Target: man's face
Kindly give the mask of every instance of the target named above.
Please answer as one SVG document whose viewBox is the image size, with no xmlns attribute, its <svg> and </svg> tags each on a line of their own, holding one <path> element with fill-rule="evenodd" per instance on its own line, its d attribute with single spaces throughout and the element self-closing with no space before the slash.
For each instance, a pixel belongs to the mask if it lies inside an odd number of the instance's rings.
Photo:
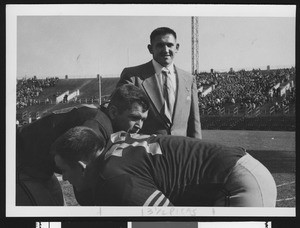
<svg viewBox="0 0 300 228">
<path fill-rule="evenodd" d="M 62 170 L 62 176 L 63 180 L 68 181 L 78 190 L 83 190 L 84 186 L 84 169 L 79 163 L 72 167 L 67 163 L 64 160 L 60 155 L 55 155 L 54 159 L 57 167 Z"/>
<path fill-rule="evenodd" d="M 113 119 L 112 117 L 113 124 L 115 128 L 115 131 L 126 131 L 134 133 L 138 132 L 142 127 L 144 122 L 148 115 L 148 111 L 144 111 L 141 105 L 136 102 L 134 102 L 131 107 L 131 109 L 125 110 L 122 114 L 118 113 Z"/>
<path fill-rule="evenodd" d="M 179 48 L 179 44 L 177 43 L 176 42 L 175 37 L 171 34 L 168 34 L 164 35 L 158 36 L 152 41 L 151 45 L 148 45 L 149 52 L 153 55 L 153 59 L 155 60 L 163 66 L 166 67 L 170 65 L 173 61 L 176 54 Z"/>
</svg>

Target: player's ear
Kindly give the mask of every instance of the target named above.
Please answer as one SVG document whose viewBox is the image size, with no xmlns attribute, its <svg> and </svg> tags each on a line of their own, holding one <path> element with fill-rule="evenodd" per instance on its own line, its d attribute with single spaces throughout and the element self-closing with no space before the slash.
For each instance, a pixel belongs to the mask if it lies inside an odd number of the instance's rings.
<svg viewBox="0 0 300 228">
<path fill-rule="evenodd" d="M 108 108 L 108 114 L 109 116 L 112 120 L 116 118 L 118 114 L 118 108 L 114 105 L 110 105 Z"/>
<path fill-rule="evenodd" d="M 176 45 L 176 52 L 179 51 L 180 44 L 178 42 Z"/>
<path fill-rule="evenodd" d="M 151 43 L 150 45 L 149 43 L 147 47 L 150 53 L 153 54 L 153 51 Z"/>
</svg>

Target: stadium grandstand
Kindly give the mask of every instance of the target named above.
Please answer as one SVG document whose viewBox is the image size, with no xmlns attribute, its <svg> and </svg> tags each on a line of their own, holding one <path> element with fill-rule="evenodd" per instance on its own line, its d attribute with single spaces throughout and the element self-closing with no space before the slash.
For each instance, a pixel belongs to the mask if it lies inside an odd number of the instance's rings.
<svg viewBox="0 0 300 228">
<path fill-rule="evenodd" d="M 247 71 L 245 70 L 235 71 L 231 68 L 229 72 L 216 72 L 212 69 L 209 73 L 207 72 L 196 73 L 195 76 L 197 84 L 199 99 L 199 108 L 202 120 L 202 129 L 242 130 L 274 130 L 295 131 L 295 68 L 271 69 L 268 66 L 267 70 L 254 69 Z M 20 126 L 31 122 L 53 111 L 78 104 L 99 104 L 99 88 L 101 88 L 101 103 L 108 101 L 109 96 L 115 87 L 119 78 L 103 78 L 98 75 L 93 78 L 78 78 L 74 79 L 66 77 L 62 79 L 55 77 L 43 79 L 39 79 L 35 76 L 31 78 L 17 80 L 17 99 L 16 103 L 17 115 L 17 124 Z M 99 87 L 99 81 L 101 77 L 101 84 Z"/>
</svg>

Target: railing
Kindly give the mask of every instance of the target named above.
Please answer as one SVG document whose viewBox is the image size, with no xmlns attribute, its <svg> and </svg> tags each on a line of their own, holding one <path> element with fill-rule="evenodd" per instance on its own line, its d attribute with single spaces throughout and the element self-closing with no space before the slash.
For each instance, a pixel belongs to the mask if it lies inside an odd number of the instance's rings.
<svg viewBox="0 0 300 228">
<path fill-rule="evenodd" d="M 228 108 L 220 107 L 219 109 L 213 110 L 212 107 L 205 109 L 200 108 L 200 115 L 203 116 L 245 116 L 249 117 L 268 116 L 283 115 L 287 116 L 291 116 L 295 115 L 295 104 L 292 104 L 281 109 L 277 109 L 273 106 L 267 108 L 263 108 L 258 107 L 254 108 L 249 107 L 245 108 L 240 108 L 237 106 Z M 30 122 L 40 118 L 48 113 L 47 111 L 43 111 L 32 112 L 24 111 L 17 114 L 17 119 L 21 122 Z M 83 99 L 71 100 L 67 103 L 72 103 L 77 104 L 75 103 L 86 104 L 99 103 L 99 99 L 89 98 L 81 98 Z M 108 97 L 102 97 L 102 101 L 106 101 Z"/>
<path fill-rule="evenodd" d="M 295 131 L 296 127 L 295 120 L 296 120 L 295 116 L 281 115 L 275 116 L 277 115 L 267 116 L 248 116 L 202 116 L 201 125 L 202 129 L 213 130 L 252 130 L 275 131 Z"/>
<path fill-rule="evenodd" d="M 267 107 L 269 108 L 263 107 L 258 107 L 254 108 L 250 107 L 241 108 L 237 106 L 233 107 L 229 107 L 225 108 L 226 107 L 221 107 L 218 109 L 214 109 L 211 107 L 205 109 L 201 108 L 200 109 L 200 115 L 215 115 L 224 116 L 222 115 L 231 116 L 247 116 L 251 117 L 262 116 L 283 115 L 295 115 L 295 105 L 293 104 L 280 108 L 276 108 L 275 106 Z"/>
<path fill-rule="evenodd" d="M 58 103 L 82 103 L 80 104 L 89 103 L 87 104 L 95 103 L 99 103 L 99 98 L 85 98 L 75 99 L 77 98 L 73 99 L 75 98 L 69 100 L 60 102 Z M 53 104 L 57 104 L 57 102 L 50 99 L 45 99 L 43 100 L 35 100 L 32 102 L 27 102 L 25 107 L 31 106 L 34 105 Z M 104 101 L 108 100 L 108 97 L 110 96 L 102 96 L 101 100 Z"/>
</svg>

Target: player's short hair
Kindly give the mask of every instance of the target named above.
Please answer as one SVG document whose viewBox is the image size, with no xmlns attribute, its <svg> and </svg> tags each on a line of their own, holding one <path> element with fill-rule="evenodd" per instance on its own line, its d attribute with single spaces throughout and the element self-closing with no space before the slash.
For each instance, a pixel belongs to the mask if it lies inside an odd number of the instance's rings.
<svg viewBox="0 0 300 228">
<path fill-rule="evenodd" d="M 145 111 L 149 110 L 149 106 L 150 106 L 148 98 L 142 89 L 131 84 L 125 84 L 121 86 L 115 89 L 116 90 L 112 93 L 108 107 L 108 109 L 113 105 L 117 107 L 119 113 L 121 113 L 127 110 L 131 109 L 133 103 L 137 103 L 142 106 L 143 110 L 144 111 Z"/>
<path fill-rule="evenodd" d="M 150 35 L 150 42 L 152 45 L 153 40 L 158 36 L 169 34 L 172 34 L 174 37 L 176 41 L 177 37 L 176 33 L 173 29 L 166 27 L 158 27 L 160 28 L 156 28 L 155 31 L 154 29 Z"/>
<path fill-rule="evenodd" d="M 84 161 L 88 162 L 95 158 L 96 154 L 98 150 L 103 148 L 105 143 L 103 138 L 99 136 L 90 128 L 83 126 L 78 126 L 68 130 L 67 132 L 62 135 L 53 143 L 51 147 L 51 151 L 52 155 L 59 155 L 68 164 L 72 167 L 79 161 Z"/>
</svg>

